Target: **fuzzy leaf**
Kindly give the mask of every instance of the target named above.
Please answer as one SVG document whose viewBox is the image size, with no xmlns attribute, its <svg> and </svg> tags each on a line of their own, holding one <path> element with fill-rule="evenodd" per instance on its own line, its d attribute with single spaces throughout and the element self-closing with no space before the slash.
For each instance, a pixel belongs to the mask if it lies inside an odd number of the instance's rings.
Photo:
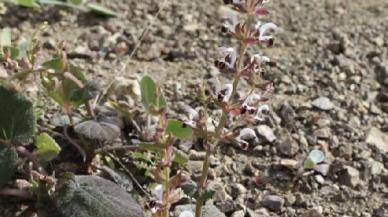
<svg viewBox="0 0 388 217">
<path fill-rule="evenodd" d="M 115 17 L 117 16 L 116 12 L 113 11 L 109 9 L 98 4 L 93 3 L 90 3 L 86 4 L 87 9 L 88 8 L 93 12 L 100 15 L 111 17 Z"/>
<path fill-rule="evenodd" d="M 35 121 L 33 107 L 32 103 L 19 93 L 12 91 L 0 86 L 0 139 L 9 141 L 13 143 L 29 143 L 33 136 L 35 128 Z"/>
<path fill-rule="evenodd" d="M 177 120 L 173 120 L 169 119 L 168 122 L 166 130 L 167 133 L 171 134 L 176 137 L 180 139 L 189 139 L 191 138 L 193 134 L 193 130 L 189 127 L 184 127 L 182 122 L 181 122 Z"/>
<path fill-rule="evenodd" d="M 152 109 L 160 109 L 166 107 L 166 103 L 165 98 L 161 94 L 158 98 L 157 95 L 157 88 L 155 83 L 150 76 L 145 76 L 140 82 L 141 92 L 142 102 L 145 107 L 150 113 Z"/>
<path fill-rule="evenodd" d="M 76 216 L 77 217 L 143 217 L 143 209 L 127 192 L 112 182 L 96 176 L 76 176 L 64 183 L 57 193 L 56 200 L 58 214 L 62 217 Z"/>
<path fill-rule="evenodd" d="M 121 129 L 117 126 L 113 124 L 105 122 L 100 122 L 93 120 L 89 120 L 78 124 L 74 127 L 75 132 L 89 139 L 91 139 L 101 141 L 111 141 L 119 137 L 121 132 Z"/>
<path fill-rule="evenodd" d="M 5 184 L 11 180 L 15 172 L 16 172 L 18 155 L 14 149 L 15 148 L 10 148 L 0 143 L 0 188 Z"/>
<path fill-rule="evenodd" d="M 11 29 L 9 28 L 5 28 L 0 31 L 0 47 L 10 47 L 12 46 L 11 37 Z"/>
<path fill-rule="evenodd" d="M 60 147 L 52 137 L 46 133 L 42 133 L 36 137 L 36 145 L 37 149 L 34 153 L 39 159 L 45 162 L 51 161 L 52 160 L 58 156 L 61 150 L 61 148 Z"/>
</svg>

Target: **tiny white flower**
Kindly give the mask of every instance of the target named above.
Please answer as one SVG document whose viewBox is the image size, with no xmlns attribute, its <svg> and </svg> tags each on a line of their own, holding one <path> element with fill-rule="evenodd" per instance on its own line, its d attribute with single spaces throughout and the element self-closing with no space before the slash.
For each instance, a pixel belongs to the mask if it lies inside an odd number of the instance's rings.
<svg viewBox="0 0 388 217">
<path fill-rule="evenodd" d="M 224 87 L 225 92 L 223 100 L 225 102 L 229 101 L 230 98 L 232 94 L 233 90 L 233 85 L 229 83 L 227 84 L 225 84 Z"/>
<path fill-rule="evenodd" d="M 155 196 L 157 200 L 162 201 L 163 199 L 163 193 L 164 189 L 162 185 L 158 184 L 160 185 L 156 185 L 153 190 L 152 192 L 153 196 Z"/>
<path fill-rule="evenodd" d="M 192 211 L 186 210 L 182 212 L 179 216 L 180 217 L 194 217 L 194 215 Z"/>
<path fill-rule="evenodd" d="M 269 40 L 273 38 L 274 37 L 270 35 L 266 35 L 267 32 L 271 30 L 276 30 L 279 28 L 273 23 L 266 23 L 262 25 L 262 24 L 259 20 L 254 27 L 259 31 L 259 38 L 257 38 L 261 41 L 264 41 Z"/>
<path fill-rule="evenodd" d="M 229 56 L 230 58 L 230 62 L 225 62 L 225 64 L 226 64 L 228 68 L 234 68 L 235 62 L 236 64 L 237 57 L 237 53 L 235 49 L 235 48 L 228 47 L 230 48 L 224 47 L 222 47 L 220 48 L 221 52 L 226 56 L 224 57 Z"/>
</svg>

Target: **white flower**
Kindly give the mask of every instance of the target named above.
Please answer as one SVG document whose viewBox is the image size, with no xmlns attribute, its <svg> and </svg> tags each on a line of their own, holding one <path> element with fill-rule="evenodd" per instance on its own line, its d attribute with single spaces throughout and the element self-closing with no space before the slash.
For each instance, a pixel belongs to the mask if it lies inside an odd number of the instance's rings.
<svg viewBox="0 0 388 217">
<path fill-rule="evenodd" d="M 259 66 L 264 63 L 266 63 L 270 62 L 270 58 L 266 56 L 263 56 L 259 54 L 256 54 L 251 57 L 251 62 L 254 62 Z"/>
<path fill-rule="evenodd" d="M 267 35 L 267 32 L 271 30 L 276 30 L 279 28 L 273 23 L 266 23 L 262 25 L 262 24 L 259 20 L 255 26 L 255 27 L 259 33 L 259 38 L 258 36 L 259 41 L 267 41 L 273 39 L 273 36 L 269 35 Z"/>
<path fill-rule="evenodd" d="M 236 64 L 237 57 L 237 53 L 235 49 L 230 47 L 228 48 L 224 47 L 219 48 L 224 55 L 226 60 L 227 59 L 230 61 L 225 61 L 226 66 L 229 68 L 234 68 L 235 62 Z"/>
<path fill-rule="evenodd" d="M 156 199 L 160 201 L 164 200 L 163 199 L 163 193 L 164 189 L 162 185 L 158 184 L 160 185 L 156 185 L 152 191 L 153 197 L 154 195 Z"/>
<path fill-rule="evenodd" d="M 180 217 L 194 217 L 194 215 L 192 211 L 191 211 L 186 210 L 182 212 L 179 216 Z"/>
<path fill-rule="evenodd" d="M 233 85 L 230 83 L 226 83 L 228 84 L 221 85 L 221 83 L 217 77 L 215 77 L 211 79 L 210 78 L 209 82 L 212 87 L 213 91 L 212 95 L 217 98 L 221 101 L 225 102 L 229 101 L 230 98 L 233 91 Z"/>
</svg>

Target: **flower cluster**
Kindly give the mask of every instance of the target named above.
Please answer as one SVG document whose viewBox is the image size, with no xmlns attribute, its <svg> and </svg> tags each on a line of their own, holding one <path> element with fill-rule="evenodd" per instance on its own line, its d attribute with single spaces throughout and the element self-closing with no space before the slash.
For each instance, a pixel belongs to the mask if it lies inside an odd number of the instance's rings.
<svg viewBox="0 0 388 217">
<path fill-rule="evenodd" d="M 259 141 L 255 131 L 249 127 L 243 128 L 230 122 L 238 120 L 244 121 L 247 126 L 256 124 L 265 120 L 268 115 L 269 107 L 268 102 L 271 98 L 273 90 L 273 83 L 262 78 L 262 73 L 265 68 L 274 64 L 268 57 L 260 54 L 250 54 L 249 46 L 274 46 L 274 38 L 272 33 L 279 28 L 273 23 L 263 23 L 258 19 L 270 13 L 264 7 L 270 0 L 224 0 L 224 3 L 230 5 L 233 10 L 228 21 L 223 24 L 221 31 L 239 42 L 239 46 L 235 47 L 221 47 L 220 50 L 221 57 L 214 61 L 214 65 L 220 73 L 209 80 L 207 87 L 201 87 L 199 92 L 202 105 L 196 108 L 185 107 L 187 114 L 187 118 L 184 124 L 194 129 L 197 137 L 201 137 L 204 142 L 203 145 L 208 153 L 203 166 L 203 173 L 198 184 L 199 192 L 206 192 L 206 182 L 208 174 L 209 160 L 210 155 L 221 141 L 235 142 L 243 149 L 247 149 L 250 142 Z M 217 107 L 221 112 L 221 117 L 210 117 L 208 108 Z M 201 216 L 201 207 L 205 201 L 198 199 L 196 205 L 195 217 Z M 242 90 L 241 84 L 247 84 L 247 91 L 244 95 L 236 90 Z"/>
</svg>

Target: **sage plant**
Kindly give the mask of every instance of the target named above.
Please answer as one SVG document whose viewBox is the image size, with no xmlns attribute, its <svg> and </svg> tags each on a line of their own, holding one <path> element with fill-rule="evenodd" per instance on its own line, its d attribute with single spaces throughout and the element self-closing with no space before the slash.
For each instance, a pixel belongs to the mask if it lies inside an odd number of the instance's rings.
<svg viewBox="0 0 388 217">
<path fill-rule="evenodd" d="M 260 54 L 250 54 L 247 49 L 251 46 L 272 46 L 274 43 L 274 39 L 270 32 L 277 29 L 276 25 L 272 23 L 263 23 L 259 21 L 260 17 L 270 14 L 264 7 L 269 0 L 224 0 L 225 4 L 230 5 L 234 12 L 230 17 L 229 21 L 223 24 L 221 31 L 237 40 L 238 44 L 234 47 L 224 47 L 220 48 L 222 58 L 215 60 L 215 65 L 220 73 L 210 80 L 210 88 L 204 87 L 200 88 L 199 94 L 202 105 L 198 108 L 193 108 L 187 107 L 188 118 L 185 123 L 193 129 L 197 137 L 201 138 L 206 152 L 202 173 L 197 186 L 199 196 L 196 201 L 195 217 L 201 217 L 202 208 L 207 197 L 200 196 L 207 193 L 207 181 L 210 162 L 210 157 L 222 141 L 233 142 L 239 144 L 241 148 L 247 149 L 250 141 L 258 139 L 254 130 L 248 127 L 242 129 L 234 126 L 233 122 L 240 119 L 246 122 L 248 126 L 264 120 L 269 108 L 267 104 L 269 99 L 269 95 L 273 90 L 272 82 L 262 79 L 261 74 L 264 69 L 265 65 L 272 64 L 269 58 Z M 209 106 L 215 106 L 222 111 L 221 115 L 217 121 L 209 115 Z M 237 94 L 242 84 L 246 84 L 248 91 L 244 94 Z M 232 79 L 231 83 L 226 82 L 222 84 L 220 76 L 227 77 L 224 80 Z"/>
</svg>

